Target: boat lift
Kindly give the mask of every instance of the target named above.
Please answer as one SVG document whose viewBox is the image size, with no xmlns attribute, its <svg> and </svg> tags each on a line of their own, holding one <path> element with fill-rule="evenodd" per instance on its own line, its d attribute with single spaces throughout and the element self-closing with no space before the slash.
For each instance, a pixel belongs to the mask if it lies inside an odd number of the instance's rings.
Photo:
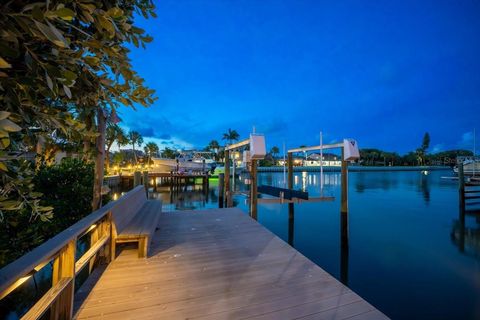
<svg viewBox="0 0 480 320">
<path fill-rule="evenodd" d="M 265 138 L 263 134 L 251 133 L 250 138 L 230 145 L 225 148 L 225 159 L 224 190 L 226 203 L 226 207 L 231 207 L 233 203 L 233 193 L 230 188 L 230 152 L 249 147 L 249 151 L 244 151 L 244 161 L 249 163 L 251 179 L 250 186 L 250 192 L 249 196 L 250 200 L 250 216 L 256 220 L 257 218 L 257 203 L 258 199 L 257 192 L 257 168 L 258 160 L 264 159 L 266 155 L 266 151 Z M 233 170 L 235 170 L 235 159 L 233 165 Z"/>
<path fill-rule="evenodd" d="M 341 212 L 348 212 L 348 162 L 359 158 L 359 149 L 356 141 L 352 139 L 344 139 L 342 143 L 328 144 L 321 144 L 316 146 L 297 148 L 288 150 L 287 171 L 287 188 L 281 188 L 270 186 L 258 186 L 258 192 L 271 195 L 278 198 L 263 198 L 258 200 L 259 203 L 295 203 L 312 202 L 333 201 L 336 197 L 323 195 L 323 150 L 336 149 L 340 148 L 342 153 L 341 168 Z M 310 197 L 308 192 L 293 190 L 293 154 L 301 152 L 315 151 L 320 150 L 321 154 L 320 158 L 321 164 L 320 184 L 321 188 L 320 196 L 316 197 Z"/>
<path fill-rule="evenodd" d="M 357 142 L 352 139 L 344 139 L 342 143 L 328 144 L 322 144 L 322 135 L 320 135 L 320 145 L 316 146 L 297 148 L 288 150 L 288 184 L 287 188 L 282 188 L 263 185 L 257 187 L 257 166 L 258 160 L 264 159 L 266 155 L 265 139 L 264 135 L 252 133 L 250 138 L 228 146 L 225 149 L 225 169 L 224 180 L 222 184 L 225 190 L 220 192 L 224 195 L 226 202 L 226 207 L 232 206 L 232 201 L 233 193 L 230 187 L 230 152 L 249 147 L 250 151 L 244 151 L 243 157 L 245 162 L 249 163 L 251 180 L 250 185 L 250 214 L 255 220 L 257 217 L 257 203 L 295 203 L 310 202 L 333 201 L 334 196 L 323 196 L 323 170 L 321 170 L 321 192 L 319 197 L 309 197 L 308 192 L 293 190 L 293 153 L 321 150 L 321 169 L 323 169 L 323 150 L 335 149 L 340 148 L 342 156 L 341 165 L 341 212 L 348 213 L 348 162 L 359 158 L 359 151 Z M 268 194 L 276 198 L 262 198 L 258 199 L 258 193 Z M 235 171 L 235 163 L 233 169 Z"/>
</svg>

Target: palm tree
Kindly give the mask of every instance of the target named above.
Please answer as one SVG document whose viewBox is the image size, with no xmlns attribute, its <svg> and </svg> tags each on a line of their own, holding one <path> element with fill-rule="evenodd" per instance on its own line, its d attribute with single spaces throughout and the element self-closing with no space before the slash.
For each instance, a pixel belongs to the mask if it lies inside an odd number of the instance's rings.
<svg viewBox="0 0 480 320">
<path fill-rule="evenodd" d="M 147 155 L 147 164 L 150 164 L 151 159 L 153 155 L 157 155 L 159 151 L 159 148 L 157 144 L 153 142 L 149 142 L 145 145 L 144 150 Z"/>
<path fill-rule="evenodd" d="M 122 128 L 121 135 L 119 131 L 119 134 L 116 139 L 119 150 L 120 151 L 122 146 L 125 146 L 130 144 L 130 140 L 128 136 Z"/>
<path fill-rule="evenodd" d="M 132 145 L 133 152 L 134 154 L 135 164 L 137 164 L 137 158 L 135 150 L 135 145 L 137 145 L 140 147 L 143 142 L 143 138 L 139 132 L 131 130 L 128 134 L 128 138 L 130 142 Z"/>
<path fill-rule="evenodd" d="M 214 152 L 215 154 L 215 160 L 217 160 L 218 154 L 219 149 L 220 151 L 220 146 L 217 140 L 211 140 L 207 146 L 206 149 L 211 152 Z"/>
<path fill-rule="evenodd" d="M 105 140 L 106 148 L 106 162 L 105 164 L 107 172 L 108 172 L 110 164 L 110 150 L 114 142 L 117 141 L 120 148 L 120 141 L 125 141 L 126 139 L 125 133 L 123 129 L 116 124 L 110 123 L 107 128 L 106 131 L 106 136 Z"/>
<path fill-rule="evenodd" d="M 237 131 L 236 130 L 232 130 L 229 128 L 227 132 L 223 134 L 222 140 L 226 140 L 230 143 L 228 144 L 232 144 L 233 141 L 237 141 L 239 139 L 239 135 Z"/>
<path fill-rule="evenodd" d="M 273 146 L 270 151 L 270 152 L 274 158 L 277 156 L 280 151 L 278 147 L 277 146 Z"/>
</svg>

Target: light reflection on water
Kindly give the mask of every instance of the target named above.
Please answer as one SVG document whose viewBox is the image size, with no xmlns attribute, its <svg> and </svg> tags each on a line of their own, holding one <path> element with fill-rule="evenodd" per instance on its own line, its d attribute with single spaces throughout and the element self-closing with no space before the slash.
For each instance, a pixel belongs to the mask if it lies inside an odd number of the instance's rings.
<svg viewBox="0 0 480 320">
<path fill-rule="evenodd" d="M 480 216 L 468 214 L 463 216 L 459 213 L 457 184 L 440 178 L 451 173 L 446 171 L 420 172 L 353 172 L 349 174 L 349 211 L 348 222 L 349 250 L 341 250 L 340 187 L 340 173 L 325 173 L 323 194 L 337 197 L 331 202 L 295 204 L 292 211 L 287 204 L 261 204 L 258 209 L 259 222 L 337 278 L 348 282 L 348 286 L 392 318 L 439 319 L 480 319 Z M 201 185 L 189 186 L 172 194 L 167 186 L 151 189 L 150 197 L 162 199 L 164 211 L 210 208 L 218 207 L 218 180 L 211 180 L 209 190 L 204 192 Z M 294 189 L 308 191 L 311 197 L 318 196 L 321 191 L 321 181 L 319 173 L 297 172 L 294 176 Z M 283 173 L 259 173 L 259 184 L 283 187 L 285 183 Z M 233 204 L 248 212 L 244 196 L 236 196 Z M 245 186 L 238 180 L 236 184 L 239 190 L 245 190 Z"/>
</svg>

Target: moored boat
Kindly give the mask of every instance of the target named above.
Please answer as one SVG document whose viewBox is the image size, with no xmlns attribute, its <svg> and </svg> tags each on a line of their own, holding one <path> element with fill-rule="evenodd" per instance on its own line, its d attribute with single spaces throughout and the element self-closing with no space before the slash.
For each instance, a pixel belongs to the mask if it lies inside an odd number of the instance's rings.
<svg viewBox="0 0 480 320">
<path fill-rule="evenodd" d="M 480 157 L 461 157 L 457 158 L 457 163 L 463 163 L 464 173 L 466 175 L 471 175 L 473 176 L 480 175 Z M 456 174 L 458 174 L 458 165 L 456 165 L 453 169 Z"/>
<path fill-rule="evenodd" d="M 215 168 L 216 164 L 215 162 L 208 152 L 202 152 L 193 151 L 189 152 L 182 152 L 178 157 L 174 159 L 162 158 L 152 158 L 153 164 L 152 172 L 167 172 L 200 172 L 205 173 L 211 171 Z"/>
</svg>

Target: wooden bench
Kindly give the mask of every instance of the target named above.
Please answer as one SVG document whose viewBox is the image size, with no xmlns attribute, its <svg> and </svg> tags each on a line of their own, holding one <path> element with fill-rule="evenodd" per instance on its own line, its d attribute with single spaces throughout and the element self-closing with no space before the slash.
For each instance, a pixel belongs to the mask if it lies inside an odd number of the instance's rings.
<svg viewBox="0 0 480 320">
<path fill-rule="evenodd" d="M 138 255 L 141 259 L 147 257 L 149 244 L 158 224 L 162 207 L 161 201 L 155 200 L 147 200 L 145 189 L 143 186 L 138 186 L 117 200 L 111 209 L 113 223 L 112 238 L 112 259 L 115 259 L 115 251 L 116 243 L 138 242 Z"/>
</svg>

